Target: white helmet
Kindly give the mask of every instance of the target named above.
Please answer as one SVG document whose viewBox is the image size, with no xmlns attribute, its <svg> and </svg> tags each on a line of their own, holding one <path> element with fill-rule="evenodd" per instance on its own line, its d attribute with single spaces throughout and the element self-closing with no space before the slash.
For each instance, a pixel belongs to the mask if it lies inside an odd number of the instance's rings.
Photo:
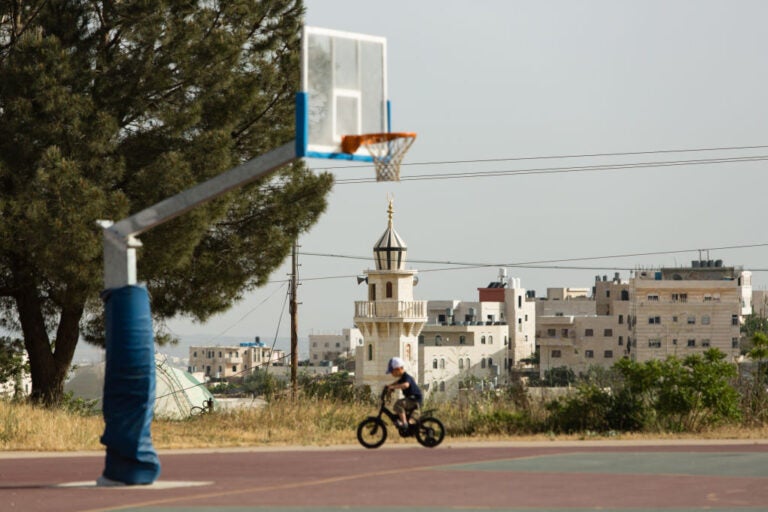
<svg viewBox="0 0 768 512">
<path fill-rule="evenodd" d="M 399 368 L 404 368 L 405 364 L 403 360 L 398 357 L 394 357 L 389 360 L 386 372 L 386 374 L 391 374 L 394 369 Z"/>
</svg>

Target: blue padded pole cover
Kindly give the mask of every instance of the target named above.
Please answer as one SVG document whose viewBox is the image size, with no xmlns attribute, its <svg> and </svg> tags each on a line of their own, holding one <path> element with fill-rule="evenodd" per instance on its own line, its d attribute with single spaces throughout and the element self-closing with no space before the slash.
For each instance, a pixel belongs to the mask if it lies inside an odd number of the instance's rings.
<svg viewBox="0 0 768 512">
<path fill-rule="evenodd" d="M 156 377 L 152 321 L 148 291 L 142 286 L 125 286 L 104 291 L 106 326 L 106 363 L 103 398 L 103 414 L 105 421 L 105 430 L 100 442 L 107 447 L 104 478 L 129 485 L 153 483 L 160 474 L 160 463 L 152 442 L 150 429 L 155 398 Z"/>
</svg>

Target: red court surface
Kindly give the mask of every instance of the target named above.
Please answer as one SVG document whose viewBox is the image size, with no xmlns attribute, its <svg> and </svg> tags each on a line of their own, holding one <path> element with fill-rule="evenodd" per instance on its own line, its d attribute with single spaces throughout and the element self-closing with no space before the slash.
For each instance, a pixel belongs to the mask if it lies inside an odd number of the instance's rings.
<svg viewBox="0 0 768 512">
<path fill-rule="evenodd" d="M 453 444 L 449 440 L 433 450 L 413 445 L 387 445 L 374 451 L 354 446 L 327 448 L 265 448 L 186 452 L 161 452 L 162 473 L 155 485 L 107 488 L 93 485 L 103 467 L 104 454 L 0 454 L 0 511 L 88 511 L 197 512 L 279 510 L 284 512 L 353 510 L 382 511 L 494 510 L 499 511 L 698 511 L 768 510 L 768 440 L 751 441 L 636 442 L 606 441 Z"/>
</svg>

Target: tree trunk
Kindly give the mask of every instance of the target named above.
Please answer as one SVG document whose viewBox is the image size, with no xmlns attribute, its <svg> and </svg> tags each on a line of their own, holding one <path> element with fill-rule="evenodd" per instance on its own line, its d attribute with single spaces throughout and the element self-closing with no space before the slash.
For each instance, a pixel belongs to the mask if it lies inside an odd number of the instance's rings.
<svg viewBox="0 0 768 512">
<path fill-rule="evenodd" d="M 42 302 L 36 290 L 32 288 L 24 288 L 16 297 L 17 306 L 26 349 L 28 354 L 32 381 L 31 401 L 48 406 L 58 405 L 63 397 L 63 388 L 71 363 L 79 336 L 79 323 L 83 310 L 82 305 L 71 305 L 63 308 L 59 320 L 56 339 L 52 343 L 46 330 L 45 319 L 42 310 Z"/>
</svg>

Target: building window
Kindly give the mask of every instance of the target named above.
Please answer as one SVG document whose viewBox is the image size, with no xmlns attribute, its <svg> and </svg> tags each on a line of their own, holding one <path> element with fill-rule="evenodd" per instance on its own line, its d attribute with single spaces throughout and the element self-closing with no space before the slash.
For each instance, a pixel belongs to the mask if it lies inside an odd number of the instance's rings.
<svg viewBox="0 0 768 512">
<path fill-rule="evenodd" d="M 606 290 L 606 298 L 610 298 L 610 290 Z"/>
<path fill-rule="evenodd" d="M 438 369 L 438 362 L 437 358 L 434 358 L 432 364 L 433 369 Z"/>
<path fill-rule="evenodd" d="M 440 346 L 442 341 L 442 337 L 440 335 L 436 335 L 435 338 L 435 344 L 436 346 Z"/>
<path fill-rule="evenodd" d="M 423 335 L 419 335 L 418 340 L 418 344 L 420 345 L 424 345 L 425 341 L 425 336 Z"/>
<path fill-rule="evenodd" d="M 672 316 L 672 321 L 673 323 L 677 323 L 678 321 L 678 316 L 674 315 L 676 316 Z"/>
<path fill-rule="evenodd" d="M 237 366 L 235 365 L 233 366 L 232 367 L 232 372 L 237 373 Z"/>
<path fill-rule="evenodd" d="M 391 281 L 386 283 L 386 288 L 385 292 L 386 294 L 386 298 L 392 298 L 393 294 L 393 289 Z"/>
<path fill-rule="evenodd" d="M 690 347 L 695 347 L 696 345 L 696 340 L 694 339 L 688 339 L 687 342 L 687 346 Z"/>
<path fill-rule="evenodd" d="M 442 358 L 440 360 L 440 369 L 445 369 L 445 360 L 446 359 Z"/>
<path fill-rule="evenodd" d="M 672 345 L 676 345 L 675 346 L 678 344 L 678 340 L 676 339 L 672 339 Z"/>
<path fill-rule="evenodd" d="M 613 358 L 613 351 L 611 350 L 605 350 L 604 353 L 604 357 L 605 359 L 609 359 Z"/>
<path fill-rule="evenodd" d="M 369 283 L 369 289 L 368 300 L 371 301 L 375 301 L 376 299 L 376 285 L 375 283 L 371 283 L 370 285 Z"/>
<path fill-rule="evenodd" d="M 561 356 L 561 350 L 556 349 L 551 351 L 551 357 L 554 358 L 560 358 Z"/>
<path fill-rule="evenodd" d="M 661 346 L 661 340 L 657 338 L 650 338 L 648 342 L 648 346 L 651 348 L 660 348 Z"/>
<path fill-rule="evenodd" d="M 561 330 L 561 336 L 564 337 L 568 337 L 569 333 L 569 329 L 565 328 Z"/>
<path fill-rule="evenodd" d="M 508 337 L 506 334 L 504 337 L 504 346 L 507 346 L 508 344 Z"/>
<path fill-rule="evenodd" d="M 460 335 L 459 338 L 459 343 L 460 345 L 464 345 L 466 342 L 466 336 L 464 335 Z"/>
<path fill-rule="evenodd" d="M 672 293 L 671 298 L 672 302 L 679 302 L 686 303 L 687 301 L 687 293 Z"/>
<path fill-rule="evenodd" d="M 652 316 L 654 317 L 649 317 L 649 324 L 661 324 L 660 316 Z"/>
<path fill-rule="evenodd" d="M 443 381 L 442 380 L 439 384 L 439 391 L 444 392 L 445 390 L 445 382 Z"/>
<path fill-rule="evenodd" d="M 552 328 L 548 329 L 547 328 L 547 333 L 548 337 L 555 337 L 556 335 L 556 329 Z"/>
<path fill-rule="evenodd" d="M 702 339 L 701 344 L 702 347 L 710 347 L 710 340 L 708 339 Z"/>
<path fill-rule="evenodd" d="M 371 361 L 373 360 L 373 346 L 374 345 L 370 344 L 368 346 L 368 360 Z"/>
<path fill-rule="evenodd" d="M 592 350 L 585 350 L 585 358 L 592 359 L 590 358 L 594 358 L 594 351 Z"/>
<path fill-rule="evenodd" d="M 604 329 L 604 334 L 602 334 L 606 337 L 612 337 L 613 334 L 612 329 L 608 328 L 609 329 Z"/>
<path fill-rule="evenodd" d="M 703 317 L 702 315 L 701 321 L 702 325 L 709 325 L 710 323 L 710 318 L 708 315 L 704 315 Z"/>
<path fill-rule="evenodd" d="M 738 326 L 739 324 L 739 320 L 738 315 L 732 315 L 732 325 L 734 326 Z"/>
<path fill-rule="evenodd" d="M 593 329 L 585 329 L 585 337 L 592 337 L 593 335 Z"/>
<path fill-rule="evenodd" d="M 481 361 L 481 368 L 485 369 L 486 367 L 486 362 L 485 358 L 482 358 Z"/>
<path fill-rule="evenodd" d="M 489 335 L 488 339 L 488 343 L 491 344 L 493 344 L 493 336 L 491 336 Z"/>
<path fill-rule="evenodd" d="M 649 301 L 658 302 L 659 298 L 660 297 L 656 294 L 651 294 L 647 295 L 647 300 Z"/>
<path fill-rule="evenodd" d="M 468 370 L 471 368 L 470 361 L 470 359 L 468 358 L 466 358 L 466 363 L 465 365 Z"/>
<path fill-rule="evenodd" d="M 482 335 L 484 336 L 481 336 L 481 344 L 486 344 L 486 336 Z"/>
<path fill-rule="evenodd" d="M 618 339 L 618 344 L 619 346 L 623 346 L 623 336 L 619 336 Z"/>
<path fill-rule="evenodd" d="M 688 316 L 687 319 L 687 324 L 692 325 L 696 323 L 695 316 Z"/>
<path fill-rule="evenodd" d="M 193 353 L 193 357 L 197 358 L 195 357 L 197 357 L 197 353 L 195 350 Z"/>
<path fill-rule="evenodd" d="M 737 338 L 732 338 L 732 348 L 739 348 L 739 339 Z"/>
<path fill-rule="evenodd" d="M 620 325 L 624 323 L 624 319 L 622 314 L 619 314 L 618 317 L 618 324 L 620 324 Z"/>
<path fill-rule="evenodd" d="M 458 362 L 458 366 L 459 370 L 463 369 L 464 367 L 464 362 L 462 358 L 459 358 Z"/>
</svg>

